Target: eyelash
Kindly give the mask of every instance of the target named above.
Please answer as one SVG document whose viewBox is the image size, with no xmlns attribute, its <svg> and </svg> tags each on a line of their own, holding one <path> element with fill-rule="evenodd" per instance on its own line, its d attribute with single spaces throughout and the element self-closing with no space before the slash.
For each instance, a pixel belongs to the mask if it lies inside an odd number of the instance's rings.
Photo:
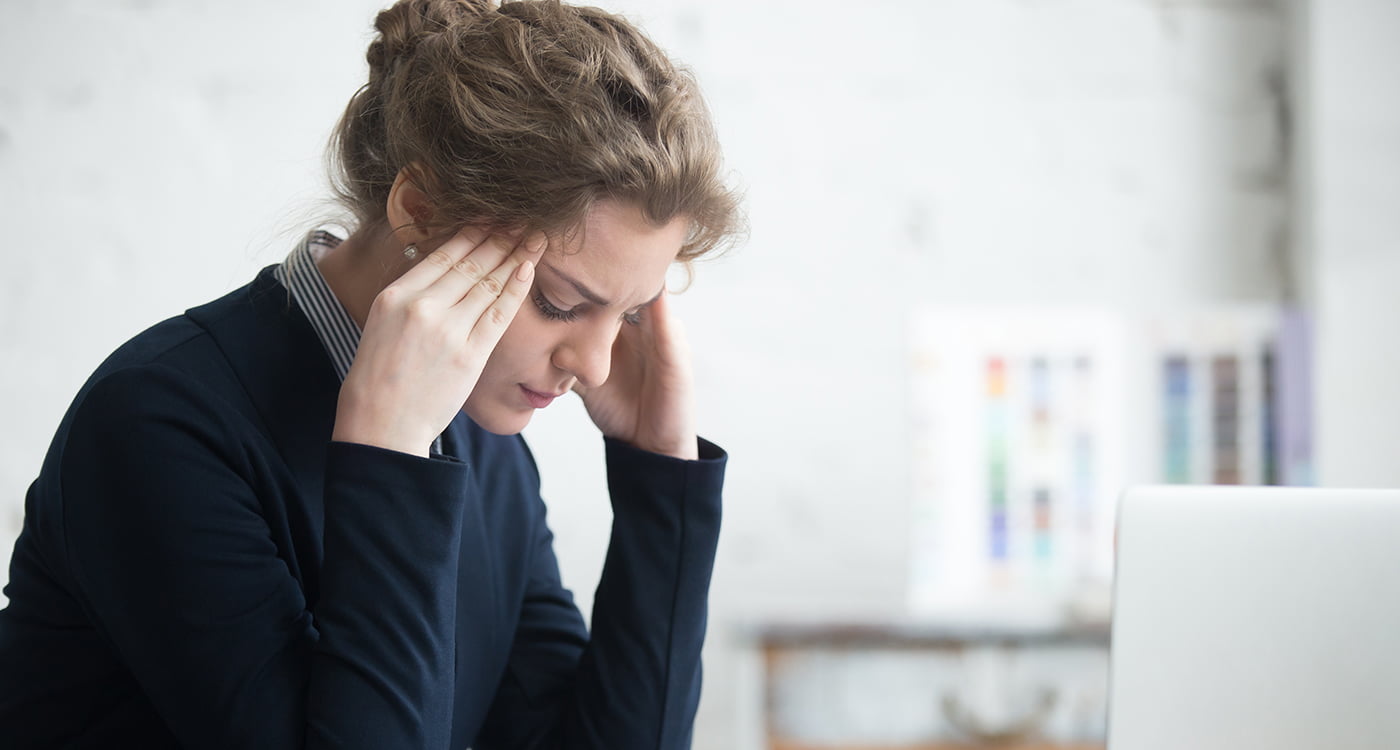
<svg viewBox="0 0 1400 750">
<path fill-rule="evenodd" d="M 563 310 L 549 302 L 539 290 L 535 290 L 532 296 L 535 304 L 542 314 L 547 318 L 553 320 L 567 322 L 571 322 L 577 319 L 579 315 L 575 309 Z"/>
<path fill-rule="evenodd" d="M 536 306 L 545 317 L 552 320 L 564 322 L 571 322 L 577 320 L 579 315 L 576 309 L 563 310 L 551 303 L 539 290 L 535 290 L 532 295 L 533 300 Z M 623 314 L 623 320 L 626 324 L 635 326 L 641 323 L 642 310 Z"/>
</svg>

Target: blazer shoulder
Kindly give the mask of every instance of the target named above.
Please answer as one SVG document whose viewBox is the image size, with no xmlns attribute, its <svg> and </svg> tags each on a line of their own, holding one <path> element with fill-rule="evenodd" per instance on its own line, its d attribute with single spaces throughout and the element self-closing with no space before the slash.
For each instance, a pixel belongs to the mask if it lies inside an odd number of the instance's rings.
<svg viewBox="0 0 1400 750">
<path fill-rule="evenodd" d="M 218 344 L 216 331 L 221 327 L 245 331 L 252 335 L 257 327 L 255 300 L 274 305 L 274 291 L 284 289 L 274 280 L 271 266 L 262 271 L 255 280 L 219 298 L 157 323 L 128 340 L 111 354 L 95 371 L 89 381 L 89 386 L 122 369 L 158 363 L 175 370 L 184 372 L 202 382 L 208 381 L 220 371 L 229 372 L 230 364 Z"/>
<path fill-rule="evenodd" d="M 135 336 L 116 349 L 91 375 L 74 400 L 75 406 L 89 398 L 93 389 L 106 382 L 108 390 L 116 383 L 127 383 L 121 389 L 139 387 L 144 375 L 163 371 L 164 377 L 150 382 L 146 387 L 154 387 L 178 380 L 198 384 L 205 390 L 224 393 L 239 388 L 229 365 L 208 332 L 185 315 L 179 315 L 161 322 Z"/>
<path fill-rule="evenodd" d="M 217 300 L 155 324 L 125 342 L 103 361 L 78 391 L 59 430 L 60 439 L 66 434 L 76 413 L 81 410 L 105 412 L 114 409 L 128 416 L 177 407 L 212 415 L 221 412 L 227 415 L 229 405 L 246 405 L 247 394 L 236 369 L 210 328 L 210 322 L 220 322 L 251 331 L 256 326 L 238 321 L 240 317 L 251 318 L 247 305 L 241 304 L 259 282 L 255 281 Z M 246 406 L 232 406 L 237 410 L 246 411 Z"/>
</svg>

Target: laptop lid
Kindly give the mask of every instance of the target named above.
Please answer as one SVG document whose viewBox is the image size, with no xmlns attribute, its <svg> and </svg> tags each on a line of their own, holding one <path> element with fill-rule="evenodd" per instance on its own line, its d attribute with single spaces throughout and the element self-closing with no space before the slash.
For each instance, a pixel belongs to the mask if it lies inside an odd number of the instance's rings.
<svg viewBox="0 0 1400 750">
<path fill-rule="evenodd" d="M 1284 488 L 1168 486 L 1130 489 L 1120 502 L 1110 674 L 1108 750 L 1359 750 L 1400 748 L 1400 491 Z"/>
</svg>

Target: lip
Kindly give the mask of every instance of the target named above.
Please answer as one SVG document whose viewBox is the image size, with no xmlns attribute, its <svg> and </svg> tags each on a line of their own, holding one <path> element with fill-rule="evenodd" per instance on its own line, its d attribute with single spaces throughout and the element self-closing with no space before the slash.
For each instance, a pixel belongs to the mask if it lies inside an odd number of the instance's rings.
<svg viewBox="0 0 1400 750">
<path fill-rule="evenodd" d="M 551 404 L 555 398 L 563 394 L 553 394 L 538 392 L 520 384 L 519 386 L 527 402 L 532 408 L 539 409 L 545 408 Z"/>
</svg>

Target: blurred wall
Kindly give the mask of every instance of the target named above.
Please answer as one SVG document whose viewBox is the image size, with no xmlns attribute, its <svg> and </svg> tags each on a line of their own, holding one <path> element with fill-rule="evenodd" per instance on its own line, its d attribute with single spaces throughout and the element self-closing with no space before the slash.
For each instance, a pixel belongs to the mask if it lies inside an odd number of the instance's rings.
<svg viewBox="0 0 1400 750">
<path fill-rule="evenodd" d="M 679 300 L 696 354 L 702 432 L 732 451 L 724 535 L 715 580 L 698 748 L 752 747 L 757 734 L 755 666 L 736 625 L 774 617 L 898 617 L 905 598 L 907 491 L 904 315 L 924 302 L 1100 305 L 1127 308 L 1304 297 L 1320 310 L 1320 466 L 1324 482 L 1400 484 L 1390 452 L 1400 427 L 1396 362 L 1397 194 L 1394 164 L 1400 125 L 1389 72 L 1396 69 L 1396 6 L 1384 0 L 1329 0 L 1309 30 L 1291 32 L 1284 0 L 936 0 L 925 2 L 619 0 L 606 6 L 630 14 L 701 77 L 737 180 L 747 188 L 753 233 L 746 248 L 699 267 L 695 286 Z M 279 261 L 298 232 L 327 214 L 319 159 L 326 135 L 361 78 L 374 1 L 0 0 L 0 210 L 7 246 L 0 318 L 0 549 L 19 532 L 23 496 L 68 399 L 109 350 L 146 325 L 242 284 L 263 265 Z M 541 413 L 526 433 L 541 463 L 563 574 L 587 612 L 608 536 L 600 440 L 572 399 Z M 1316 178 L 1295 191 L 1285 92 L 1297 85 L 1289 40 L 1309 50 L 1317 71 L 1305 84 Z M 1311 206 L 1318 217 L 1305 243 L 1292 236 Z"/>
<path fill-rule="evenodd" d="M 1309 223 L 1302 236 L 1311 265 L 1318 324 L 1318 473 L 1323 485 L 1400 486 L 1400 87 L 1395 80 L 1400 67 L 1400 4 L 1389 0 L 1320 0 L 1307 3 L 1303 28 L 1305 166 L 1309 173 L 1303 192 Z"/>
</svg>

